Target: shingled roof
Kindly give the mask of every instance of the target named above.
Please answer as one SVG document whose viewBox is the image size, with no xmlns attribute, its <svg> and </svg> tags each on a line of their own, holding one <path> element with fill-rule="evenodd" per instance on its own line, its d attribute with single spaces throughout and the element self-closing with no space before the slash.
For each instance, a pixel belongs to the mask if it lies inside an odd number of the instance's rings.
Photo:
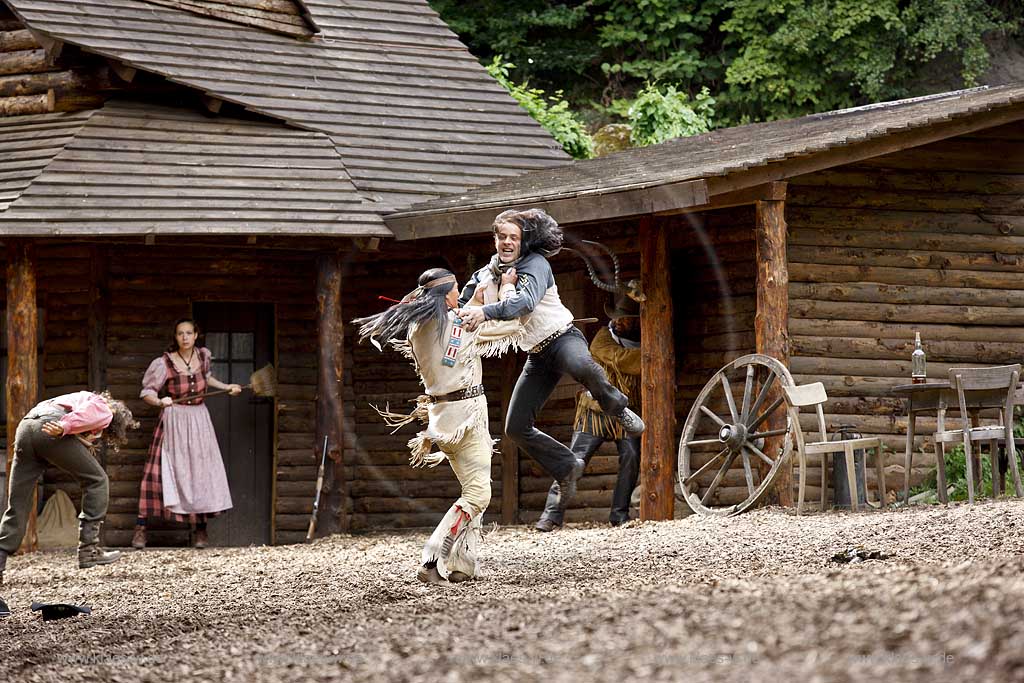
<svg viewBox="0 0 1024 683">
<path fill-rule="evenodd" d="M 800 118 L 732 127 L 648 147 L 623 151 L 601 158 L 574 162 L 557 168 L 535 171 L 477 189 L 426 202 L 387 216 L 386 221 L 400 239 L 473 232 L 488 229 L 494 214 L 505 208 L 535 206 L 571 208 L 574 220 L 584 221 L 683 209 L 708 203 L 718 189 L 734 192 L 744 187 L 850 161 L 849 155 L 873 156 L 884 152 L 872 143 L 900 133 L 958 122 L 966 122 L 1003 111 L 1011 120 L 1024 118 L 1024 85 L 986 87 L 812 115 Z M 959 135 L 966 129 L 949 126 L 935 137 Z M 798 167 L 784 163 L 797 159 L 812 159 L 815 163 Z M 838 150 L 850 150 L 847 159 L 827 155 Z"/>
<path fill-rule="evenodd" d="M 528 170 L 563 164 L 569 158 L 537 123 L 489 76 L 423 0 L 311 0 L 304 4 L 323 35 L 310 42 L 139 0 L 4 0 L 31 30 L 206 92 L 210 95 L 309 130 L 329 133 L 358 191 L 385 212 L 429 197 L 455 192 Z"/>
<path fill-rule="evenodd" d="M 276 123 L 209 117 L 197 112 L 148 104 L 111 101 L 103 109 L 79 113 L 0 118 L 0 149 L 24 159 L 26 175 L 3 181 L 0 234 L 19 235 L 257 234 L 266 235 L 391 236 L 378 214 L 368 209 L 346 174 L 343 162 L 326 134 L 293 129 Z"/>
</svg>

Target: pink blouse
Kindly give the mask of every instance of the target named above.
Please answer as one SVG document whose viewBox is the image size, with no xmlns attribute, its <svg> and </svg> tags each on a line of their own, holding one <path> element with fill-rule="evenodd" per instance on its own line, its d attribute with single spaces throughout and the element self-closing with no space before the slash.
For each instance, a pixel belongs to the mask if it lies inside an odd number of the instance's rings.
<svg viewBox="0 0 1024 683">
<path fill-rule="evenodd" d="M 81 391 L 73 393 L 62 395 L 48 401 L 71 411 L 59 420 L 65 435 L 101 431 L 107 427 L 112 420 L 113 415 L 105 399 L 94 393 L 86 391 Z"/>
<path fill-rule="evenodd" d="M 163 388 L 169 376 L 169 354 L 165 353 L 151 362 L 143 376 L 142 389 L 139 395 L 141 399 L 149 395 L 156 397 Z M 200 362 L 200 367 L 208 378 L 212 376 L 209 370 L 209 364 L 212 359 L 212 353 L 205 347 L 198 347 L 197 351 Z"/>
</svg>

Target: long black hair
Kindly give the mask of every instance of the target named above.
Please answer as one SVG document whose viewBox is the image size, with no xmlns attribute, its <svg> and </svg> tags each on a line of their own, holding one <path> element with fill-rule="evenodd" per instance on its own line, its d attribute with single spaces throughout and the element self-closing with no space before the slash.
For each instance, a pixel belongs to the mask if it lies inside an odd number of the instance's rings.
<svg viewBox="0 0 1024 683">
<path fill-rule="evenodd" d="M 411 326 L 424 324 L 432 320 L 436 321 L 439 339 L 443 337 L 446 328 L 448 308 L 445 298 L 455 284 L 453 273 L 445 268 L 432 268 L 422 273 L 417 280 L 418 287 L 404 298 L 402 302 L 393 305 L 384 311 L 370 316 L 354 319 L 353 323 L 360 326 L 358 334 L 361 341 L 370 338 L 376 338 L 383 344 L 396 340 L 406 340 Z M 431 282 L 442 279 L 446 281 L 427 287 Z"/>
<path fill-rule="evenodd" d="M 562 229 L 554 219 L 542 209 L 533 208 L 524 210 L 507 210 L 499 214 L 493 222 L 493 228 L 495 232 L 500 224 L 509 222 L 520 227 L 522 233 L 521 244 L 522 256 L 535 251 L 546 257 L 551 257 L 557 254 L 563 246 L 564 233 Z"/>
</svg>

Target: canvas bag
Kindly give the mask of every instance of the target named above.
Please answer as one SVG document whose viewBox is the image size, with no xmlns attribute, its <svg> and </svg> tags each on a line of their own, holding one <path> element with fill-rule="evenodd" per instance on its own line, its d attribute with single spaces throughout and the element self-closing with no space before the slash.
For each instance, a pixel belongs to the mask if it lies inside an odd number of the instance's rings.
<svg viewBox="0 0 1024 683">
<path fill-rule="evenodd" d="M 58 489 L 50 496 L 38 518 L 37 525 L 38 548 L 59 548 L 76 547 L 78 540 L 78 526 L 77 513 L 70 497 L 62 490 Z"/>
</svg>

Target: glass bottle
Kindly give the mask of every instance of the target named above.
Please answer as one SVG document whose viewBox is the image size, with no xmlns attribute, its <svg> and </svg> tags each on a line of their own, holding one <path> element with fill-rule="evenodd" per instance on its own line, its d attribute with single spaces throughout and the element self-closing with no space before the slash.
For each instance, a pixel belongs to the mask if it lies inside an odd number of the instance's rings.
<svg viewBox="0 0 1024 683">
<path fill-rule="evenodd" d="M 911 364 L 911 369 L 912 383 L 917 384 L 926 382 L 926 356 L 922 347 L 920 333 L 915 331 L 915 347 L 912 353 Z"/>
</svg>

